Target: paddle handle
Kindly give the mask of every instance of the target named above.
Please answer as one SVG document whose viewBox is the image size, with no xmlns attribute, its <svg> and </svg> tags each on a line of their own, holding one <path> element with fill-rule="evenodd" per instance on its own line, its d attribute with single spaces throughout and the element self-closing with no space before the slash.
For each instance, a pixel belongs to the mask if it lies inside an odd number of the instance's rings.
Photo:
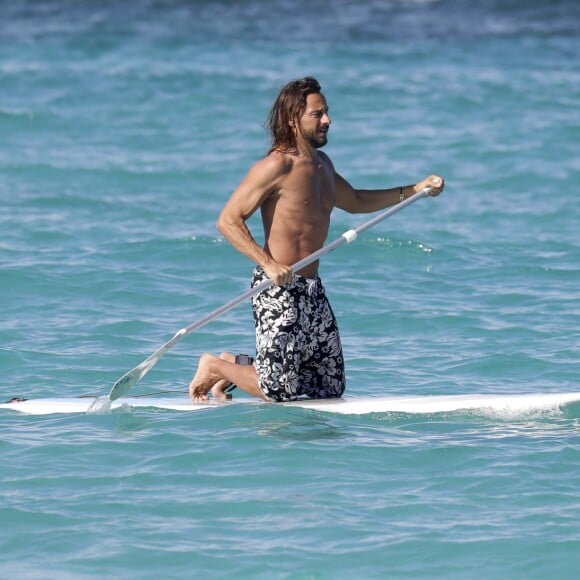
<svg viewBox="0 0 580 580">
<path fill-rule="evenodd" d="M 158 361 L 164 355 L 177 343 L 189 334 L 232 309 L 239 304 L 270 287 L 273 283 L 272 279 L 267 279 L 198 320 L 181 329 L 167 342 L 141 363 L 129 371 L 115 382 L 109 394 L 109 401 L 116 400 L 128 392 L 131 387 L 141 380 Z M 423 197 L 428 196 L 432 188 L 428 186 L 394 206 L 390 207 L 356 228 L 346 231 L 337 239 L 295 263 L 292 267 L 294 274 L 340 246 L 354 241 L 360 233 L 370 228 Z"/>
</svg>

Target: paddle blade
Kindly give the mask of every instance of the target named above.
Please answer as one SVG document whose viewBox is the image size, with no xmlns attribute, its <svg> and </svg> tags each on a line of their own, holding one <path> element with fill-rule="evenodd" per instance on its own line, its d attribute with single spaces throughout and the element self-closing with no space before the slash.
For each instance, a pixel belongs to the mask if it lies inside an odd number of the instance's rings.
<svg viewBox="0 0 580 580">
<path fill-rule="evenodd" d="M 186 328 L 182 328 L 167 342 L 146 359 L 124 375 L 115 382 L 109 394 L 109 400 L 113 401 L 123 396 L 152 369 L 162 356 L 186 335 L 191 331 Z"/>
<path fill-rule="evenodd" d="M 109 394 L 109 400 L 113 401 L 123 396 L 138 382 L 145 376 L 158 361 L 159 357 L 152 360 L 152 356 L 150 358 L 140 364 L 128 372 L 115 382 Z"/>
</svg>

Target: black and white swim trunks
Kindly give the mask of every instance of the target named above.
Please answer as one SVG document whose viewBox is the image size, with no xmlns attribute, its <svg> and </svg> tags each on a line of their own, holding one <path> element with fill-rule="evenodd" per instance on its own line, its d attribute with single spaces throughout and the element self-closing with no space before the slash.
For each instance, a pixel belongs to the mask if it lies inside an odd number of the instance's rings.
<svg viewBox="0 0 580 580">
<path fill-rule="evenodd" d="M 261 390 L 268 399 L 279 402 L 293 400 L 301 396 L 312 398 L 324 398 L 341 397 L 345 388 L 345 370 L 341 342 L 335 317 L 327 298 L 320 278 L 307 278 L 295 275 L 291 283 L 284 286 L 272 286 L 254 297 L 252 302 L 256 332 L 256 356 L 255 365 Z M 253 288 L 267 278 L 262 268 L 256 266 L 252 282 Z"/>
</svg>

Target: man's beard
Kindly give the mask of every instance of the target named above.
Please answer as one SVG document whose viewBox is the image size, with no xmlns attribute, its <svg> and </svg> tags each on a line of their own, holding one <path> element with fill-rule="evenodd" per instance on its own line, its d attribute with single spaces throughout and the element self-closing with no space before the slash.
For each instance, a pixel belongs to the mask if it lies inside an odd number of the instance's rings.
<svg viewBox="0 0 580 580">
<path fill-rule="evenodd" d="M 314 141 L 315 140 L 311 141 L 311 145 L 315 148 L 320 148 L 327 144 L 328 139 L 326 133 L 320 135 L 318 139 Z"/>
<path fill-rule="evenodd" d="M 303 133 L 303 136 L 310 146 L 316 149 L 320 148 L 327 144 L 328 139 L 326 130 L 325 132 L 319 131 L 315 131 L 317 132 L 312 132 L 308 134 Z"/>
</svg>

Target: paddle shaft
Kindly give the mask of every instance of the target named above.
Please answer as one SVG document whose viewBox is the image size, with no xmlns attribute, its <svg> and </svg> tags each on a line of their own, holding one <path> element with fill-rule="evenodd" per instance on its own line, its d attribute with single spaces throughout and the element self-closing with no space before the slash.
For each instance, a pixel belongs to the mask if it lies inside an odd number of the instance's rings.
<svg viewBox="0 0 580 580">
<path fill-rule="evenodd" d="M 162 357 L 182 339 L 186 336 L 232 309 L 239 304 L 270 287 L 274 283 L 270 278 L 249 290 L 198 320 L 181 329 L 167 342 L 141 363 L 129 371 L 115 382 L 109 394 L 109 401 L 116 400 L 128 392 L 131 387 L 141 380 Z M 412 196 L 385 210 L 356 228 L 344 232 L 340 237 L 303 259 L 295 263 L 292 267 L 294 274 L 335 249 L 347 243 L 354 241 L 360 233 L 370 228 L 423 197 L 428 196 L 432 188 L 426 187 Z"/>
</svg>

